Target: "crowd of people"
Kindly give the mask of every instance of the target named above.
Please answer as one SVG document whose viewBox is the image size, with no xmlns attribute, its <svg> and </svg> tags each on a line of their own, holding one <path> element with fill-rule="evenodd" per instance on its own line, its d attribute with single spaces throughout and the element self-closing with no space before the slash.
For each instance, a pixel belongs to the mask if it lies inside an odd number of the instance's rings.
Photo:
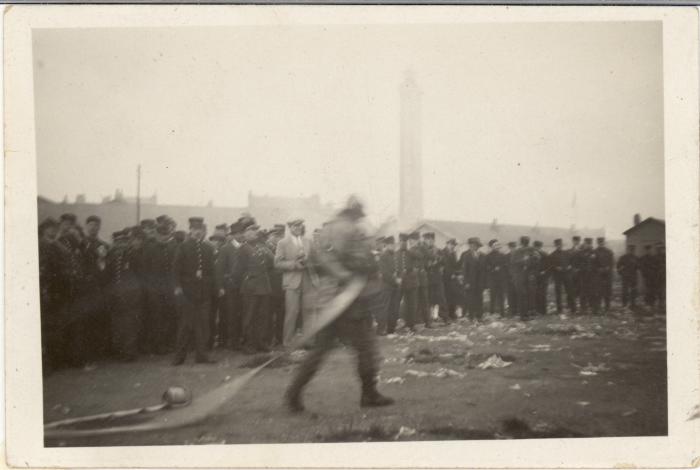
<svg viewBox="0 0 700 470">
<path fill-rule="evenodd" d="M 252 216 L 245 214 L 231 224 L 218 224 L 208 238 L 204 219 L 190 217 L 188 231 L 178 230 L 175 221 L 166 214 L 113 233 L 111 244 L 100 239 L 101 219 L 90 215 L 82 227 L 74 214 L 63 214 L 58 221 L 48 217 L 39 226 L 40 297 L 44 374 L 61 367 L 92 367 L 97 360 L 109 357 L 129 361 L 146 354 L 173 354 L 173 365 L 181 365 L 192 350 L 198 363 L 212 363 L 211 350 L 222 347 L 248 354 L 289 347 L 300 332 L 313 326 L 325 301 L 332 295 L 324 280 L 341 277 L 343 267 L 352 261 L 338 256 L 335 262 L 328 262 L 327 252 L 343 253 L 343 246 L 332 246 L 324 229 L 316 229 L 309 238 L 301 218 L 263 230 Z M 617 261 L 603 239 L 573 238 L 571 248 L 564 249 L 562 240 L 554 240 L 555 250 L 547 254 L 541 242 L 524 237 L 503 247 L 499 240 L 490 240 L 485 248 L 478 238 L 467 239 L 467 249 L 458 254 L 456 240 L 448 240 L 443 248 L 435 245 L 435 234 L 414 232 L 388 236 L 364 240 L 374 245 L 372 269 L 365 269 L 373 301 L 370 308 L 375 334 L 414 333 L 417 323 L 431 329 L 438 318 L 447 324 L 461 317 L 480 322 L 487 308 L 491 313 L 527 319 L 548 313 L 549 286 L 552 282 L 557 313 L 603 313 L 611 306 L 613 278 L 617 272 L 622 284 L 622 306 L 635 307 L 638 294 L 638 277 L 642 277 L 645 304 L 663 308 L 665 301 L 665 254 L 663 246 L 645 246 L 640 257 L 632 245 Z"/>
</svg>

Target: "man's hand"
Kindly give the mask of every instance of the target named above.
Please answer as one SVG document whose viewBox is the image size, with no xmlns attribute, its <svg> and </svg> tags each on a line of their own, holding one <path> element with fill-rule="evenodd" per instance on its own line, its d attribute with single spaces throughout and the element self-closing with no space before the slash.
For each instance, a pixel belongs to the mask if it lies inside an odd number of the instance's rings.
<svg viewBox="0 0 700 470">
<path fill-rule="evenodd" d="M 219 289 L 218 294 L 219 297 L 224 297 L 225 295 L 225 291 L 222 287 L 222 289 Z"/>
<path fill-rule="evenodd" d="M 174 293 L 175 296 L 182 296 L 183 294 L 183 289 L 180 287 L 176 287 Z"/>
</svg>

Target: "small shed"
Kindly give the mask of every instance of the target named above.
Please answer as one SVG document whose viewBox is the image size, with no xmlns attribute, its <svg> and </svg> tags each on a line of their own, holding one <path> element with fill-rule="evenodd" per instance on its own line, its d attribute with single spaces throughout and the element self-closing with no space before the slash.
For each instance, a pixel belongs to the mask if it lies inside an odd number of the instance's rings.
<svg viewBox="0 0 700 470">
<path fill-rule="evenodd" d="M 665 246 L 665 221 L 653 217 L 649 217 L 639 222 L 639 218 L 635 218 L 635 224 L 623 233 L 626 238 L 626 246 L 633 245 L 637 248 L 637 254 L 641 253 L 644 246 L 649 245 L 655 246 L 660 244 Z"/>
</svg>

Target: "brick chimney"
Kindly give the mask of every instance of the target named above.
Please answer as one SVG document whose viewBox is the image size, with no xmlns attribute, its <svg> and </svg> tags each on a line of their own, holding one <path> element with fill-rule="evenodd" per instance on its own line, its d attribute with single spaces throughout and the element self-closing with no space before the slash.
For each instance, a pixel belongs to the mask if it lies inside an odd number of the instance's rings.
<svg viewBox="0 0 700 470">
<path fill-rule="evenodd" d="M 641 223 L 641 215 L 638 213 L 634 215 L 633 222 L 634 227 L 640 223 Z"/>
</svg>

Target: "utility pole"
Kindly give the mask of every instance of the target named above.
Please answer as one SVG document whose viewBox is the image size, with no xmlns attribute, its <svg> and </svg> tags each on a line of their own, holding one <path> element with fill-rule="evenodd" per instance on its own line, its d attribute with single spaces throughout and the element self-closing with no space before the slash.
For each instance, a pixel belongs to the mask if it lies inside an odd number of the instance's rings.
<svg viewBox="0 0 700 470">
<path fill-rule="evenodd" d="M 140 217 L 141 207 L 140 197 L 141 175 L 141 166 L 140 163 L 137 167 L 137 183 L 136 206 L 136 225 L 140 225 Z"/>
</svg>

